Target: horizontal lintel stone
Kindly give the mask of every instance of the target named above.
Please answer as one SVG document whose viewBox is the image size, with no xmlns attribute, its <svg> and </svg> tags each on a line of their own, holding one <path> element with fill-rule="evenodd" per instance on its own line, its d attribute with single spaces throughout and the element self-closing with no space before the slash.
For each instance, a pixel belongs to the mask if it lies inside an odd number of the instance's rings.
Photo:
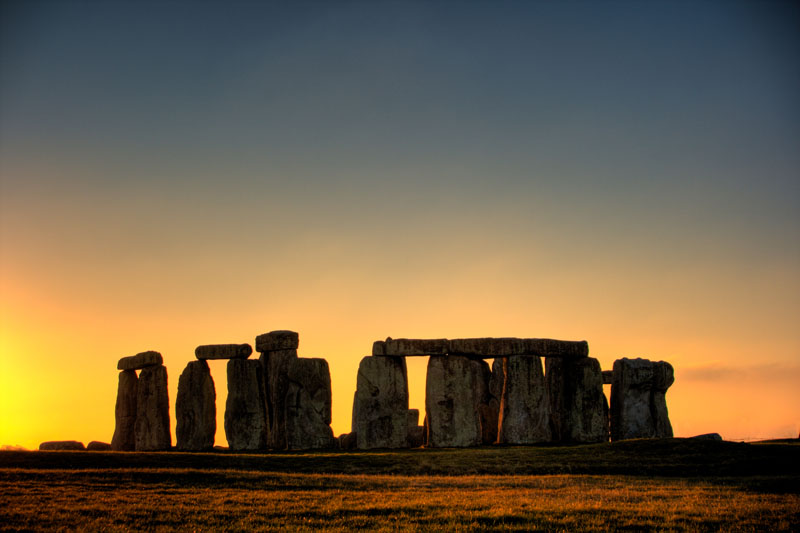
<svg viewBox="0 0 800 533">
<path fill-rule="evenodd" d="M 163 359 L 161 353 L 154 351 L 145 351 L 132 356 L 124 357 L 119 360 L 117 366 L 118 370 L 136 370 L 151 366 L 158 366 L 163 364 Z"/>
<path fill-rule="evenodd" d="M 288 350 L 296 350 L 299 345 L 299 336 L 297 332 L 286 330 L 278 330 L 256 336 L 256 350 L 261 353 Z"/>
<path fill-rule="evenodd" d="M 512 338 L 469 338 L 448 340 L 444 339 L 393 339 L 389 338 L 385 341 L 376 341 L 373 345 L 373 354 L 378 356 L 459 355 L 480 358 L 491 358 L 518 355 L 524 355 L 548 357 L 583 358 L 589 355 L 588 343 L 584 341 L 566 341 L 550 339 L 528 338 Z"/>
<path fill-rule="evenodd" d="M 196 358 L 200 360 L 219 359 L 247 359 L 252 353 L 252 347 L 248 344 L 216 344 L 214 345 L 204 345 L 198 346 L 195 350 Z"/>
</svg>

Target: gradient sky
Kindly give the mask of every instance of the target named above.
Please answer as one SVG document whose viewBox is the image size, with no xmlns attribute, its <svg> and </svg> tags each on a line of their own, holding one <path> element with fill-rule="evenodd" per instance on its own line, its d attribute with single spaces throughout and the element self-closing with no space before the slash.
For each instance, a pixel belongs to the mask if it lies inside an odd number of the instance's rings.
<svg viewBox="0 0 800 533">
<path fill-rule="evenodd" d="M 525 336 L 585 340 L 605 370 L 620 356 L 671 361 L 677 379 L 666 396 L 676 437 L 715 431 L 730 439 L 798 436 L 800 422 L 800 6 L 786 2 L 349 2 L 327 3 L 3 1 L 0 37 L 0 443 L 35 448 L 41 440 L 111 440 L 119 358 L 152 348 L 162 353 L 169 371 L 172 424 L 178 377 L 199 344 L 247 342 L 272 329 L 298 330 L 301 356 L 325 357 L 332 367 L 334 433 L 348 432 L 358 363 L 377 338 L 403 337 Z M 411 407 L 424 408 L 425 359 L 409 360 Z M 211 362 L 218 394 L 218 444 L 225 444 L 222 420 L 226 390 L 224 362 Z"/>
</svg>

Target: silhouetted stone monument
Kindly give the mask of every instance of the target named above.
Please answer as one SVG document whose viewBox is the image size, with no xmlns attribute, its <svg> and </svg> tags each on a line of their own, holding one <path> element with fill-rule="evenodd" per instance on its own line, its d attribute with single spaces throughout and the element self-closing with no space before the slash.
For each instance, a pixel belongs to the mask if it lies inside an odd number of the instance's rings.
<svg viewBox="0 0 800 533">
<path fill-rule="evenodd" d="M 266 402 L 261 364 L 258 360 L 240 359 L 229 359 L 227 366 L 228 394 L 224 419 L 224 426 L 227 440 L 231 450 L 246 451 L 265 449 L 267 445 L 267 429 Z"/>
<path fill-rule="evenodd" d="M 290 360 L 287 372 L 288 383 L 285 401 L 286 447 L 291 450 L 320 449 L 332 447 L 334 442 L 333 434 L 330 427 L 332 398 L 330 373 L 327 361 L 320 358 L 295 358 Z"/>
<path fill-rule="evenodd" d="M 526 338 L 483 338 L 445 339 L 394 339 L 390 337 L 383 341 L 374 341 L 373 346 L 373 355 L 380 356 L 405 356 L 462 355 L 474 358 L 492 358 L 516 355 L 525 355 L 547 357 L 581 358 L 588 356 L 588 343 L 584 341 L 565 341 L 550 339 Z"/>
<path fill-rule="evenodd" d="M 195 355 L 198 360 L 238 359 L 247 359 L 253 352 L 252 347 L 248 344 L 216 344 L 212 345 L 202 345 L 195 348 Z"/>
<path fill-rule="evenodd" d="M 214 445 L 214 439 L 216 431 L 216 399 L 215 386 L 208 364 L 205 360 L 190 361 L 179 378 L 178 389 L 175 408 L 176 412 L 176 447 L 181 450 L 192 451 L 210 450 Z"/>
<path fill-rule="evenodd" d="M 488 372 L 484 372 L 483 366 L 487 363 L 460 356 L 431 356 L 428 362 L 426 384 L 426 413 L 428 424 L 427 446 L 432 447 L 466 447 L 480 445 L 483 441 L 481 421 L 481 408 L 487 395 L 488 383 Z"/>
<path fill-rule="evenodd" d="M 593 358 L 570 359 L 556 358 L 545 358 L 545 373 L 551 413 L 552 440 L 556 442 L 573 443 L 588 443 L 607 442 L 609 433 L 608 422 L 608 405 L 602 388 L 603 378 L 599 361 Z"/>
<path fill-rule="evenodd" d="M 135 429 L 137 406 L 138 378 L 135 370 L 124 370 L 119 373 L 118 388 L 115 409 L 115 428 L 111 443 L 112 449 L 116 451 L 132 451 L 136 450 Z"/>
<path fill-rule="evenodd" d="M 140 371 L 138 382 L 135 433 L 135 451 L 156 451 L 169 450 L 171 446 L 171 437 L 167 380 L 167 370 L 164 365 L 157 366 L 147 366 Z"/>
<path fill-rule="evenodd" d="M 506 444 L 530 444 L 551 441 L 549 417 L 549 405 L 540 357 L 534 356 L 517 355 L 503 358 L 505 380 L 499 415 L 498 442 Z"/>
<path fill-rule="evenodd" d="M 299 345 L 299 336 L 296 332 L 285 330 L 278 330 L 260 335 L 256 338 L 256 350 L 261 354 L 260 361 L 264 370 L 268 435 L 268 444 L 270 448 L 283 450 L 287 448 L 286 427 L 286 399 L 289 384 L 288 375 L 289 368 L 293 361 L 297 359 L 297 349 Z"/>
<path fill-rule="evenodd" d="M 362 359 L 359 366 L 357 381 L 356 407 L 357 417 L 356 429 L 357 445 L 359 449 L 386 448 L 408 448 L 408 392 L 406 363 L 404 358 L 387 356 L 367 356 Z"/>
<path fill-rule="evenodd" d="M 82 451 L 86 449 L 82 443 L 78 441 L 48 441 L 40 444 L 38 449 L 41 451 Z"/>
<path fill-rule="evenodd" d="M 152 366 L 159 366 L 163 364 L 163 359 L 160 353 L 155 351 L 146 351 L 135 355 L 121 358 L 118 362 L 117 368 L 120 370 L 138 370 Z"/>
<path fill-rule="evenodd" d="M 91 441 L 86 447 L 86 451 L 111 451 L 112 449 L 111 444 L 99 441 Z"/>
<path fill-rule="evenodd" d="M 655 362 L 640 358 L 634 359 L 623 358 L 614 362 L 611 395 L 611 440 L 619 440 L 639 438 L 665 438 L 673 436 L 666 405 L 665 392 L 674 381 L 673 367 L 668 363 L 661 361 Z"/>
</svg>

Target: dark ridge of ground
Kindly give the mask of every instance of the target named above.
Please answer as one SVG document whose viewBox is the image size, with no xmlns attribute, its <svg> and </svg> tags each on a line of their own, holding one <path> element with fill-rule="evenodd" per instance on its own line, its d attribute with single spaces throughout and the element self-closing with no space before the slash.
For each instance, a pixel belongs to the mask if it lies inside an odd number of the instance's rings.
<svg viewBox="0 0 800 533">
<path fill-rule="evenodd" d="M 675 477 L 778 476 L 782 478 L 800 477 L 800 441 L 760 443 L 743 443 L 680 439 L 654 439 L 572 446 L 498 446 L 462 449 L 427 449 L 339 452 L 272 452 L 244 454 L 229 452 L 198 453 L 172 452 L 30 452 L 0 451 L 0 469 L 72 470 L 93 469 L 170 469 L 244 471 L 308 474 L 319 474 L 467 476 L 472 475 L 543 475 L 566 474 L 656 476 Z"/>
</svg>

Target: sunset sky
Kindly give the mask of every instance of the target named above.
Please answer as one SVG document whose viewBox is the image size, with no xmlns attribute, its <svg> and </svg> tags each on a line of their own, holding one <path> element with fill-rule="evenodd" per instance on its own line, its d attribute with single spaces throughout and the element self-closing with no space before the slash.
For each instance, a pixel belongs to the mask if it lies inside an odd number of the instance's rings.
<svg viewBox="0 0 800 533">
<path fill-rule="evenodd" d="M 119 358 L 150 349 L 161 351 L 168 369 L 172 424 L 178 378 L 199 344 L 247 342 L 272 329 L 299 331 L 301 356 L 327 358 L 333 377 L 333 433 L 348 432 L 358 364 L 377 338 L 509 336 L 586 340 L 605 370 L 620 356 L 671 361 L 677 377 L 666 398 L 676 437 L 717 431 L 730 440 L 797 436 L 800 426 L 800 8 L 796 2 L 108 2 L 2 1 L 0 40 L 0 444 L 36 447 L 44 440 L 111 441 Z M 218 413 L 217 444 L 224 445 L 225 362 L 212 362 Z M 424 410 L 425 359 L 409 360 L 411 406 Z"/>
</svg>

